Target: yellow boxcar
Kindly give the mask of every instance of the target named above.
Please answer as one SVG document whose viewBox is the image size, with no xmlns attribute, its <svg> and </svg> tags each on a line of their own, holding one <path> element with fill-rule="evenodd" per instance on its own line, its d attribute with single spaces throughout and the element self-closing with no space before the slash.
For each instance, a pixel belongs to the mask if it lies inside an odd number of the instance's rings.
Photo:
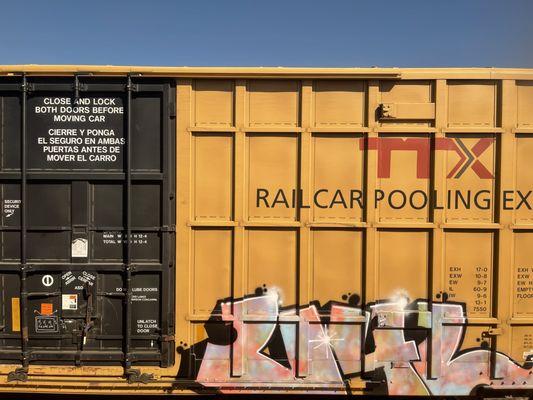
<svg viewBox="0 0 533 400">
<path fill-rule="evenodd" d="M 474 395 L 482 388 L 532 393 L 533 377 L 533 70 L 482 68 L 440 69 L 184 68 L 68 66 L 0 66 L 2 228 L 0 342 L 0 391 L 110 393 L 332 393 L 410 395 Z"/>
</svg>

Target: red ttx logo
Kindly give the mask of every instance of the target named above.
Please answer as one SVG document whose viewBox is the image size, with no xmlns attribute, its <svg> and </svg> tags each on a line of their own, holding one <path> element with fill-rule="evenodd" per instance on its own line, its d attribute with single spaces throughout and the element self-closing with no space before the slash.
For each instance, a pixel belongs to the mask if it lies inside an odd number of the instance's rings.
<svg viewBox="0 0 533 400">
<path fill-rule="evenodd" d="M 378 150 L 378 178 L 390 178 L 391 164 L 391 156 L 393 151 L 415 151 L 417 156 L 417 178 L 424 179 L 428 179 L 430 175 L 430 142 L 428 138 L 368 138 L 368 150 Z M 494 179 L 492 174 L 478 158 L 494 143 L 494 138 L 482 138 L 470 149 L 466 146 L 460 138 L 435 138 L 435 150 L 453 151 L 459 156 L 459 160 L 446 177 L 458 179 L 470 168 L 481 179 Z M 363 137 L 360 142 L 360 149 L 365 149 L 365 140 Z"/>
</svg>

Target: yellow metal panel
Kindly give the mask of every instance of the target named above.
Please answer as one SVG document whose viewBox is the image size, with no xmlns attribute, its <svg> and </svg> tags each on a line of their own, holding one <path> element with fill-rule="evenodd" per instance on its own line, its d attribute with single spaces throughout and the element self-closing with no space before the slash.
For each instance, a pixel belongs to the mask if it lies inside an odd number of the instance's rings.
<svg viewBox="0 0 533 400">
<path fill-rule="evenodd" d="M 352 299 L 360 298 L 361 294 L 362 262 L 362 232 L 357 230 L 333 229 L 313 229 L 312 234 L 313 285 L 312 298 L 324 304 L 331 300 L 340 301 L 346 301 L 353 295 Z"/>
<path fill-rule="evenodd" d="M 261 289 L 266 289 L 272 294 L 278 296 L 280 305 L 292 305 L 296 303 L 297 256 L 297 231 L 290 229 L 247 229 L 247 252 L 246 263 L 247 283 L 246 288 L 248 293 L 262 293 Z"/>
<path fill-rule="evenodd" d="M 517 87 L 517 127 L 533 127 L 533 82 L 527 81 L 518 81 L 516 85 Z"/>
<path fill-rule="evenodd" d="M 365 100 L 365 81 L 327 81 L 316 81 L 314 89 L 315 91 L 315 126 L 319 126 L 340 127 L 344 126 L 357 127 L 363 126 L 364 122 Z"/>
<path fill-rule="evenodd" d="M 497 327 L 502 330 L 502 335 L 497 338 L 496 343 L 497 350 L 505 354 L 510 354 L 512 346 L 512 329 L 508 329 L 506 325 L 511 319 L 513 314 L 512 307 L 512 288 L 514 284 L 512 274 L 508 271 L 512 269 L 514 249 L 513 242 L 513 231 L 509 229 L 501 229 L 497 235 L 497 261 L 493 264 L 497 267 L 494 274 L 498 281 L 493 288 L 504 295 L 497 295 L 495 301 L 498 319 L 506 323 Z M 515 183 L 515 166 L 512 161 L 516 156 L 516 140 L 515 129 L 517 118 L 517 88 L 514 80 L 503 80 L 501 84 L 501 104 L 500 117 L 503 130 L 500 140 L 500 153 L 506 155 L 501 158 L 503 162 L 499 165 L 499 171 L 498 178 L 505 191 L 508 186 L 512 188 L 511 182 Z M 497 219 L 502 226 L 508 227 L 513 224 L 513 212 L 500 201 L 497 213 Z"/>
<path fill-rule="evenodd" d="M 513 359 L 520 363 L 525 363 L 529 356 L 530 359 L 533 354 L 533 325 L 525 326 L 513 326 L 512 345 L 512 350 L 510 355 L 514 358 Z"/>
<path fill-rule="evenodd" d="M 377 188 L 384 193 L 375 195 L 372 206 L 377 205 L 379 215 L 378 220 L 382 222 L 392 221 L 397 222 L 410 222 L 417 221 L 424 222 L 428 221 L 429 200 L 430 196 L 429 189 L 429 179 L 430 161 L 429 157 L 430 149 L 430 143 L 429 136 L 424 134 L 412 135 L 403 135 L 383 134 L 379 136 L 378 149 L 378 184 Z"/>
<path fill-rule="evenodd" d="M 380 83 L 381 99 L 383 103 L 427 103 L 431 102 L 432 92 L 432 86 L 430 81 L 384 81 Z"/>
<path fill-rule="evenodd" d="M 194 87 L 194 111 L 195 109 L 194 120 L 196 126 L 233 126 L 234 106 L 234 86 L 233 81 L 225 80 L 196 80 Z"/>
<path fill-rule="evenodd" d="M 378 263 L 379 259 L 378 250 L 378 232 L 374 225 L 377 219 L 377 214 L 374 206 L 366 206 L 365 219 L 368 224 L 366 231 L 366 263 L 363 267 L 366 273 L 366 281 L 363 283 L 365 287 L 363 302 L 368 302 L 377 298 L 377 289 Z M 375 80 L 368 81 L 368 100 L 367 119 L 370 130 L 368 133 L 368 142 L 371 140 L 378 140 L 378 135 L 376 131 L 378 124 L 376 111 L 379 101 L 379 81 Z M 366 204 L 372 204 L 377 186 L 378 164 L 378 156 L 376 151 L 369 151 L 367 147 L 365 151 L 366 161 L 365 166 L 367 179 L 366 186 Z"/>
<path fill-rule="evenodd" d="M 428 233 L 424 231 L 394 230 L 381 230 L 379 234 L 379 254 L 377 284 L 378 290 L 376 300 L 385 299 L 391 299 L 405 301 L 412 301 L 419 298 L 426 298 L 428 294 L 427 278 L 428 274 Z"/>
<path fill-rule="evenodd" d="M 247 170 L 245 157 L 246 151 L 246 145 L 245 134 L 242 129 L 245 124 L 246 116 L 246 81 L 242 80 L 236 80 L 235 110 L 235 119 L 238 129 L 235 135 L 235 148 L 234 163 L 235 167 L 234 184 L 234 215 L 235 221 L 242 222 L 245 218 L 245 211 L 246 205 L 245 194 L 247 190 L 246 179 L 246 170 Z M 245 284 L 245 229 L 242 225 L 234 228 L 234 259 L 233 293 L 236 299 L 244 297 L 246 289 Z"/>
<path fill-rule="evenodd" d="M 519 317 L 533 317 L 533 232 L 517 232 L 515 235 L 515 251 L 513 288 L 514 286 L 513 304 L 514 316 Z"/>
<path fill-rule="evenodd" d="M 446 190 L 439 193 L 438 203 L 439 207 L 444 207 L 446 215 L 446 222 L 486 222 L 494 222 L 495 193 L 496 159 L 497 136 L 488 134 L 481 135 L 473 134 L 451 134 L 447 136 L 450 148 L 446 153 L 446 169 L 447 173 Z"/>
<path fill-rule="evenodd" d="M 213 229 L 197 228 L 192 231 L 193 237 L 192 264 L 193 278 L 193 314 L 200 315 L 207 315 L 211 313 L 218 300 L 229 298 L 231 294 L 232 244 L 232 231 L 229 229 Z"/>
<path fill-rule="evenodd" d="M 194 188 L 194 216 L 196 220 L 231 220 L 233 203 L 233 134 L 197 134 L 193 136 Z"/>
<path fill-rule="evenodd" d="M 313 101 L 313 81 L 309 80 L 303 80 L 301 87 L 301 123 L 302 131 L 300 134 L 300 147 L 299 154 L 300 176 L 299 180 L 301 195 L 299 196 L 305 204 L 309 204 L 309 200 L 312 184 L 311 177 L 312 173 L 311 158 L 311 152 L 312 140 L 310 128 L 314 113 L 312 105 Z M 311 219 L 311 213 L 310 208 L 299 208 L 299 215 L 300 224 L 299 231 L 299 256 L 298 287 L 299 293 L 298 304 L 308 304 L 311 300 L 311 289 L 310 265 L 312 257 L 310 249 L 311 235 L 309 227 Z M 302 376 L 307 372 L 305 367 L 302 364 L 298 369 Z M 305 343 L 300 343 L 300 349 L 303 353 L 308 349 Z"/>
<path fill-rule="evenodd" d="M 311 207 L 313 215 L 313 221 L 322 222 L 337 222 L 341 223 L 362 221 L 363 217 L 364 194 L 363 189 L 363 168 L 364 156 L 361 144 L 363 139 L 363 135 L 350 135 L 316 134 L 312 136 L 313 150 L 313 171 L 313 195 L 307 205 Z M 335 157 L 330 156 L 335 153 Z"/>
<path fill-rule="evenodd" d="M 295 127 L 299 125 L 299 85 L 298 81 L 261 81 L 257 80 L 248 82 L 249 100 L 249 120 L 250 126 L 282 126 Z"/>
<path fill-rule="evenodd" d="M 433 85 L 431 81 L 380 81 L 380 103 L 432 103 L 433 99 Z M 431 121 L 423 121 L 427 118 L 421 118 L 418 120 L 403 120 L 400 118 L 395 119 L 385 119 L 380 121 L 382 126 L 396 125 L 431 126 Z"/>
<path fill-rule="evenodd" d="M 293 205 L 297 194 L 298 170 L 298 137 L 294 134 L 275 135 L 271 134 L 249 134 L 246 139 L 247 143 L 247 162 L 248 168 L 247 172 L 248 196 L 248 213 L 250 221 L 279 220 L 296 220 L 297 216 L 296 209 Z"/>
<path fill-rule="evenodd" d="M 516 190 L 522 192 L 520 193 L 524 196 L 533 189 L 533 134 L 525 134 L 521 135 L 517 135 L 516 142 Z M 507 203 L 507 207 L 515 207 L 515 222 L 522 224 L 533 224 L 533 214 L 525 202 L 521 202 L 521 197 L 516 194 L 508 196 L 515 201 Z"/>
<path fill-rule="evenodd" d="M 435 103 L 382 103 L 382 112 L 381 119 L 396 120 L 430 120 L 435 119 Z"/>
<path fill-rule="evenodd" d="M 432 296 L 434 301 L 439 301 L 442 295 L 444 282 L 444 262 L 443 258 L 444 250 L 444 231 L 442 228 L 445 216 L 443 209 L 432 207 L 431 216 L 432 221 L 436 226 L 433 230 L 433 237 L 432 282 Z M 446 127 L 447 119 L 447 99 L 448 91 L 447 84 L 445 80 L 440 79 L 435 81 L 435 126 L 438 130 L 435 134 L 435 141 L 441 141 L 445 140 L 444 134 L 442 129 Z M 434 170 L 433 185 L 435 191 L 441 191 L 445 188 L 446 176 L 446 153 L 435 151 L 433 155 Z"/>
<path fill-rule="evenodd" d="M 477 81 L 473 82 L 463 81 L 450 81 L 448 84 L 449 91 L 448 96 L 448 105 L 449 115 L 448 126 L 452 127 L 459 126 L 496 126 L 497 119 L 496 108 L 498 97 L 498 90 L 497 84 L 493 81 Z"/>
<path fill-rule="evenodd" d="M 445 264 L 444 291 L 449 301 L 466 303 L 467 317 L 490 317 L 492 313 L 493 261 L 493 246 L 494 234 L 489 232 L 471 232 L 447 231 L 445 235 Z M 476 251 L 472 251 L 475 247 Z"/>
<path fill-rule="evenodd" d="M 179 106 L 176 122 L 177 135 L 176 156 L 177 161 L 176 182 L 177 191 L 176 198 L 176 203 L 182 206 L 177 206 L 176 245 L 176 306 L 176 333 L 176 342 L 191 343 L 192 339 L 188 317 L 192 303 L 190 286 L 192 273 L 190 260 L 192 231 L 187 223 L 193 215 L 191 200 L 192 173 L 191 169 L 192 159 L 191 133 L 186 129 L 191 126 L 192 81 L 183 79 L 177 82 L 177 96 L 176 101 Z M 181 363 L 181 353 L 177 353 L 176 365 Z"/>
</svg>

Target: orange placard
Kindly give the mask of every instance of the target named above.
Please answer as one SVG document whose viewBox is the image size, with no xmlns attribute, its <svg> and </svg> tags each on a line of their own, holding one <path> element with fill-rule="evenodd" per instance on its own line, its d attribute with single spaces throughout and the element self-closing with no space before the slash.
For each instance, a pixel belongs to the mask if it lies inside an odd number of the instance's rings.
<svg viewBox="0 0 533 400">
<path fill-rule="evenodd" d="M 16 297 L 11 298 L 12 304 L 12 331 L 15 332 L 20 332 L 20 298 Z"/>
<path fill-rule="evenodd" d="M 51 303 L 42 303 L 41 306 L 41 315 L 49 315 L 53 314 L 53 304 Z"/>
</svg>

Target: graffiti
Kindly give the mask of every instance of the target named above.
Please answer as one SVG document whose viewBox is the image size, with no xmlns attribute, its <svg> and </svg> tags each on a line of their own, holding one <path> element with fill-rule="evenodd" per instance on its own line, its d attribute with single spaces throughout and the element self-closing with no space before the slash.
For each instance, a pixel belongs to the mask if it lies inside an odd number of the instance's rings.
<svg viewBox="0 0 533 400">
<path fill-rule="evenodd" d="M 424 137 L 422 138 L 370 138 L 366 139 L 362 138 L 359 146 L 361 150 L 365 149 L 378 151 L 378 178 L 390 178 L 392 151 L 412 151 L 416 152 L 417 159 L 416 176 L 420 179 L 428 179 L 430 176 L 430 165 L 431 143 L 429 138 Z M 493 175 L 479 159 L 484 152 L 493 144 L 494 138 L 481 138 L 470 150 L 460 138 L 454 138 L 446 137 L 444 138 L 436 138 L 434 145 L 436 150 L 455 152 L 459 158 L 458 162 L 452 168 L 447 175 L 447 178 L 459 179 L 469 168 L 481 179 L 494 179 Z"/>
<path fill-rule="evenodd" d="M 353 294 L 346 303 L 330 302 L 322 306 L 317 302 L 298 307 L 281 307 L 278 293 L 274 289 L 264 293 L 260 290 L 255 295 L 236 301 L 218 301 L 210 319 L 204 325 L 208 338 L 186 349 L 182 347 L 178 350 L 181 354 L 180 377 L 192 377 L 204 388 L 213 388 L 223 392 L 285 389 L 312 388 L 319 392 L 350 393 L 349 379 L 356 378 L 380 383 L 390 395 L 468 395 L 477 387 L 484 385 L 505 388 L 533 389 L 532 363 L 533 356 L 522 366 L 505 355 L 483 346 L 469 349 L 461 349 L 466 328 L 465 305 L 460 303 L 430 303 L 421 299 L 410 302 L 403 296 L 387 301 L 370 304 L 363 308 L 358 306 L 359 298 Z"/>
</svg>

